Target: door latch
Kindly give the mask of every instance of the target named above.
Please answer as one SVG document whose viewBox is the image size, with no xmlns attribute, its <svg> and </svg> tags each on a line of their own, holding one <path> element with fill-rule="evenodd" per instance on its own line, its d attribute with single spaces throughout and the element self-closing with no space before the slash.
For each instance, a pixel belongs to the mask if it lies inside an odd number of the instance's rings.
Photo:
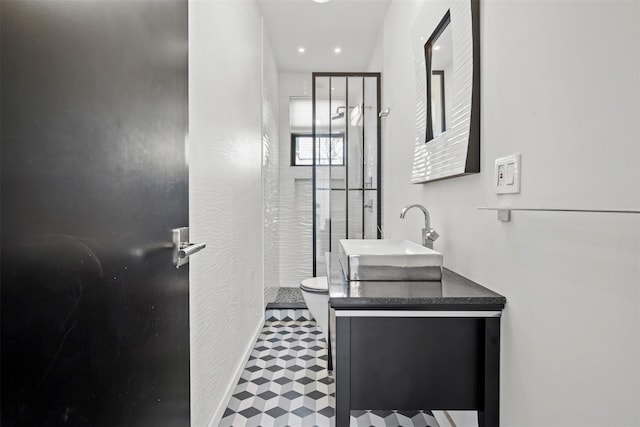
<svg viewBox="0 0 640 427">
<path fill-rule="evenodd" d="M 206 243 L 189 243 L 189 227 L 180 227 L 172 230 L 174 247 L 173 252 L 173 262 L 176 267 L 177 268 L 189 262 L 189 256 L 190 256 L 206 247 Z"/>
</svg>

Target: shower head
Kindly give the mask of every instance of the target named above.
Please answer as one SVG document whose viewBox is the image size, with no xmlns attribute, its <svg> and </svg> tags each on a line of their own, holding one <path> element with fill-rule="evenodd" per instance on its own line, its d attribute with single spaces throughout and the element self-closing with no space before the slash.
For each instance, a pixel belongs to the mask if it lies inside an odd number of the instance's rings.
<svg viewBox="0 0 640 427">
<path fill-rule="evenodd" d="M 331 116 L 331 120 L 335 120 L 339 119 L 344 118 L 345 114 L 345 108 L 344 106 L 340 106 L 336 108 L 336 113 Z"/>
</svg>

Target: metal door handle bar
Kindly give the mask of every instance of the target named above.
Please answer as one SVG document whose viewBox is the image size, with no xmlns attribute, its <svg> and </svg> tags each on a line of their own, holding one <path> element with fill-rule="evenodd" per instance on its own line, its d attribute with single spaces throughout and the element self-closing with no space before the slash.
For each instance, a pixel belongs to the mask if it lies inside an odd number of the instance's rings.
<svg viewBox="0 0 640 427">
<path fill-rule="evenodd" d="M 478 207 L 479 210 L 490 210 L 497 211 L 498 219 L 503 222 L 509 222 L 511 219 L 511 211 L 524 211 L 547 212 L 570 212 L 603 213 L 634 214 L 640 214 L 640 210 L 601 210 L 579 209 L 569 209 L 547 208 L 511 208 L 503 207 L 505 208 L 495 207 Z"/>
<path fill-rule="evenodd" d="M 174 248 L 173 253 L 173 260 L 174 264 L 177 268 L 189 262 L 189 256 L 198 252 L 206 247 L 206 243 L 189 243 L 189 227 L 180 227 L 172 230 L 173 238 L 173 244 Z"/>
<path fill-rule="evenodd" d="M 181 258 L 185 258 L 205 248 L 206 247 L 206 243 L 183 243 L 182 242 L 181 247 L 178 251 L 178 257 Z"/>
<path fill-rule="evenodd" d="M 479 210 L 495 210 L 528 211 L 536 211 L 559 212 L 578 212 L 601 213 L 612 213 L 635 214 L 640 214 L 640 210 L 605 210 L 583 209 L 569 209 L 547 208 L 519 208 L 483 207 L 478 207 Z"/>
</svg>

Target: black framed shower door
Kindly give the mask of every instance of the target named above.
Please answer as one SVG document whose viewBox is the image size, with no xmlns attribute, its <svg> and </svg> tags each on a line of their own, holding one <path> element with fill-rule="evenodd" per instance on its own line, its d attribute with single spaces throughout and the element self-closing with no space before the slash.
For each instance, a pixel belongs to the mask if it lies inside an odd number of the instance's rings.
<svg viewBox="0 0 640 427">
<path fill-rule="evenodd" d="M 382 209 L 381 204 L 381 72 L 313 72 L 312 77 L 312 103 L 313 165 L 312 169 L 313 261 L 313 276 L 324 275 L 324 252 L 337 250 L 338 240 L 348 238 L 381 238 Z M 318 135 L 340 133 L 344 134 L 344 158 L 332 165 L 332 155 L 323 156 L 325 147 L 318 144 Z"/>
</svg>

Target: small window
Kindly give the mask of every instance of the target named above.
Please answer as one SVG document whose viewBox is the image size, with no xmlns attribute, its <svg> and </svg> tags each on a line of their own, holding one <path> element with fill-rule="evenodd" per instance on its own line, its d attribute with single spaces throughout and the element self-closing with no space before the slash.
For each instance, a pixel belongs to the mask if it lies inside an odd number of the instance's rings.
<svg viewBox="0 0 640 427">
<path fill-rule="evenodd" d="M 316 165 L 344 166 L 344 134 L 317 134 L 318 144 L 316 148 Z M 313 136 L 310 134 L 291 134 L 291 166 L 313 166 Z"/>
</svg>

